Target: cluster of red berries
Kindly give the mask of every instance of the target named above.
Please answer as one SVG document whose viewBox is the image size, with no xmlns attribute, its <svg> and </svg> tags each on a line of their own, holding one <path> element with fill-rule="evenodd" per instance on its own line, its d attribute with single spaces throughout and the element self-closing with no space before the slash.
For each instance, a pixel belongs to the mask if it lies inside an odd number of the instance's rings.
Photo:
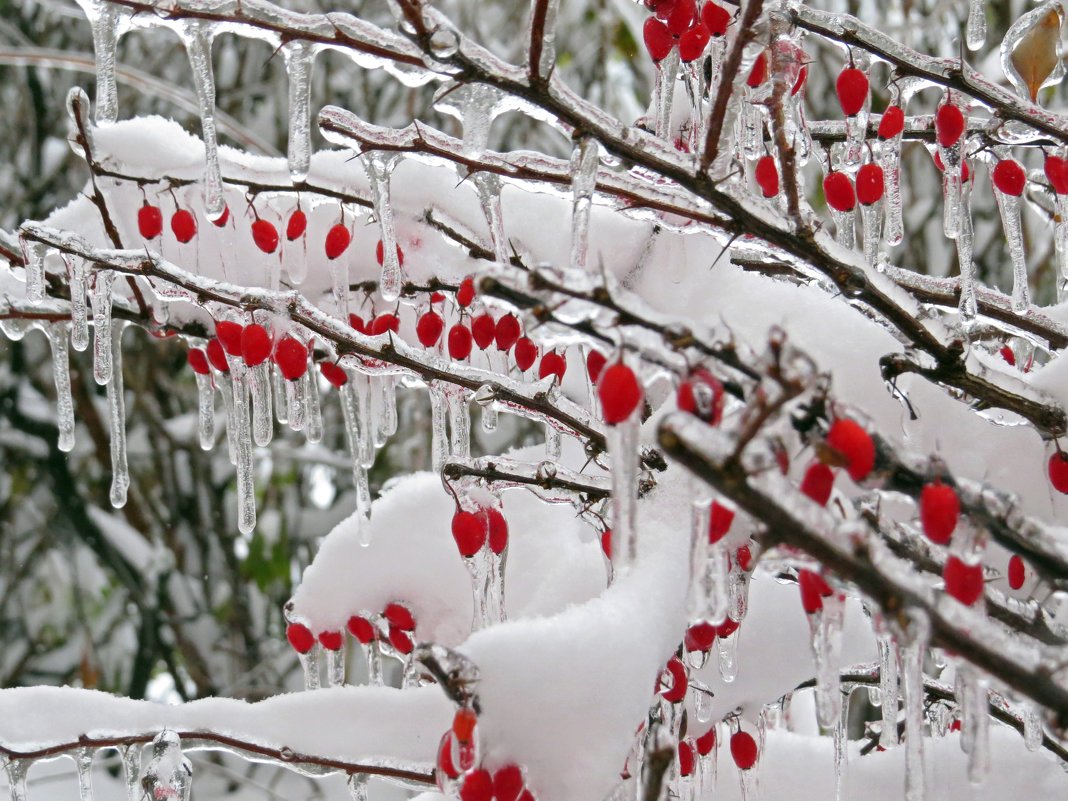
<svg viewBox="0 0 1068 801">
<path fill-rule="evenodd" d="M 477 765 L 478 759 L 477 736 L 478 718 L 476 712 L 469 707 L 465 706 L 456 711 L 451 728 L 443 736 L 439 745 L 436 763 L 438 786 L 445 793 L 450 783 L 460 782 L 459 795 L 460 801 L 535 801 L 535 797 L 528 785 L 524 770 L 516 764 L 507 764 L 492 772 Z"/>
<path fill-rule="evenodd" d="M 206 375 L 210 372 L 209 365 L 221 373 L 229 372 L 228 356 L 241 359 L 249 367 L 255 367 L 272 359 L 285 379 L 292 381 L 301 378 L 307 370 L 309 348 L 290 334 L 275 342 L 265 326 L 255 323 L 245 325 L 232 321 L 218 321 L 216 325 L 216 336 L 209 340 L 205 349 L 191 348 L 186 358 L 190 367 L 197 374 Z M 324 375 L 336 386 L 341 386 L 337 382 L 345 373 L 335 365 L 331 365 L 332 369 L 323 369 Z"/>
<path fill-rule="evenodd" d="M 451 530 L 458 549 L 463 558 L 473 558 L 487 546 L 494 555 L 501 555 L 507 547 L 509 538 L 508 524 L 502 512 L 497 507 L 478 507 L 475 511 L 469 511 L 458 508 L 452 517 Z"/>
<path fill-rule="evenodd" d="M 414 642 L 412 638 L 417 623 L 410 608 L 405 602 L 395 601 L 386 605 L 380 616 L 361 614 L 353 615 L 347 622 L 347 630 L 364 647 L 376 641 L 387 643 L 400 654 L 407 655 L 414 649 Z M 310 653 L 317 640 L 325 650 L 339 652 L 344 647 L 344 632 L 340 630 L 324 630 L 315 635 L 305 624 L 295 622 L 287 624 L 286 637 L 292 647 L 301 655 Z"/>
<path fill-rule="evenodd" d="M 703 55 L 710 40 L 714 37 L 723 37 L 732 18 L 730 12 L 711 0 L 707 0 L 699 10 L 697 0 L 645 0 L 645 5 L 654 14 L 646 20 L 643 29 L 643 38 L 647 51 L 654 62 L 659 63 L 677 47 L 681 61 L 689 63 L 696 60 Z"/>
<path fill-rule="evenodd" d="M 722 623 L 718 625 L 704 620 L 693 623 L 689 626 L 684 637 L 684 646 L 686 651 L 692 653 L 705 653 L 709 652 L 717 639 L 725 639 L 735 633 L 740 627 L 740 623 L 728 618 Z"/>
</svg>

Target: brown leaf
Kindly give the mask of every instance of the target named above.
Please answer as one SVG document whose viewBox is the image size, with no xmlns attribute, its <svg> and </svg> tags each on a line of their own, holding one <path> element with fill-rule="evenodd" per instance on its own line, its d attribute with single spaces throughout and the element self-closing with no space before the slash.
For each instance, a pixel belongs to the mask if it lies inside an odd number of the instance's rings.
<svg viewBox="0 0 1068 801">
<path fill-rule="evenodd" d="M 1061 18 L 1059 9 L 1052 9 L 1035 24 L 1024 36 L 1011 53 L 1011 64 L 1027 84 L 1032 102 L 1036 101 L 1038 91 L 1057 66 L 1057 46 L 1060 38 Z"/>
</svg>

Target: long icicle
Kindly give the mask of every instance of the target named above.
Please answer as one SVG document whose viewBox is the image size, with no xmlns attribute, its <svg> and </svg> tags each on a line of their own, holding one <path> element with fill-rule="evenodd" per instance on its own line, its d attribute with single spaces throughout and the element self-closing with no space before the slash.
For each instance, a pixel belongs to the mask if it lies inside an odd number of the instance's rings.
<svg viewBox="0 0 1068 801">
<path fill-rule="evenodd" d="M 218 150 L 215 115 L 215 87 L 211 55 L 213 35 L 211 28 L 207 23 L 199 20 L 190 20 L 182 24 L 181 33 L 190 63 L 201 115 L 202 131 L 206 162 L 204 184 L 205 209 L 209 218 L 215 221 L 224 213 L 225 205 Z"/>
<path fill-rule="evenodd" d="M 112 467 L 112 479 L 109 498 L 113 507 L 118 508 L 125 506 L 130 481 L 127 461 L 125 419 L 124 384 L 123 378 L 121 345 L 122 333 L 126 326 L 127 322 L 114 322 L 113 326 L 114 330 L 110 340 L 112 351 L 111 363 L 112 367 L 111 377 L 107 385 L 107 395 L 110 429 L 110 447 Z"/>
<path fill-rule="evenodd" d="M 74 408 L 71 393 L 71 386 L 68 345 L 68 336 L 69 326 L 64 323 L 49 323 L 45 328 L 51 351 L 53 365 L 54 383 L 56 390 L 56 401 L 58 436 L 58 449 L 64 452 L 71 452 L 75 443 L 75 429 Z"/>
</svg>

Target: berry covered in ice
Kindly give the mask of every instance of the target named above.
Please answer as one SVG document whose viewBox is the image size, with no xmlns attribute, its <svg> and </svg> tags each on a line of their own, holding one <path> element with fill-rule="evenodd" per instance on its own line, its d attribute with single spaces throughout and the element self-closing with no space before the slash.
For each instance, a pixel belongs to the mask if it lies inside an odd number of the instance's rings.
<svg viewBox="0 0 1068 801">
<path fill-rule="evenodd" d="M 758 748 L 755 740 L 747 731 L 737 731 L 730 737 L 730 750 L 732 758 L 739 769 L 744 770 L 750 769 L 756 764 L 758 757 Z"/>
<path fill-rule="evenodd" d="M 826 505 L 830 497 L 834 481 L 834 473 L 830 467 L 818 462 L 814 462 L 807 469 L 800 486 L 801 492 L 820 505 Z"/>
<path fill-rule="evenodd" d="M 187 354 L 187 361 L 190 367 L 196 374 L 203 375 L 209 374 L 210 370 L 206 354 L 202 349 L 196 348 L 191 348 Z"/>
<path fill-rule="evenodd" d="M 995 166 L 991 174 L 992 183 L 999 191 L 1012 196 L 1021 196 L 1025 189 L 1027 180 L 1025 171 L 1019 163 L 1013 159 L 1002 159 Z"/>
<path fill-rule="evenodd" d="M 847 116 L 855 116 L 863 109 L 869 93 L 869 78 L 862 70 L 852 66 L 846 68 L 841 71 L 836 81 L 836 93 L 843 112 Z"/>
<path fill-rule="evenodd" d="M 943 569 L 943 576 L 946 592 L 951 596 L 965 605 L 969 606 L 973 604 L 983 595 L 984 583 L 982 564 L 969 564 L 954 555 L 950 555 L 947 559 Z"/>
<path fill-rule="evenodd" d="M 881 140 L 888 140 L 893 138 L 902 133 L 905 121 L 903 109 L 899 106 L 894 105 L 886 108 L 881 117 L 877 132 L 877 137 Z"/>
<path fill-rule="evenodd" d="M 723 385 L 716 377 L 706 370 L 699 368 L 693 372 L 688 379 L 679 384 L 676 401 L 679 409 L 694 415 L 711 425 L 718 425 L 722 418 L 724 398 Z"/>
<path fill-rule="evenodd" d="M 721 540 L 729 531 L 733 523 L 735 516 L 734 510 L 718 501 L 714 501 L 711 506 L 709 521 L 709 543 L 712 544 Z"/>
<path fill-rule="evenodd" d="M 244 327 L 241 336 L 241 355 L 248 366 L 253 367 L 266 361 L 270 357 L 273 345 L 270 335 L 264 326 L 254 323 Z"/>
<path fill-rule="evenodd" d="M 944 103 L 936 110 L 935 122 L 936 137 L 938 144 L 944 147 L 952 147 L 959 141 L 965 130 L 966 120 L 959 106 L 952 103 Z"/>
<path fill-rule="evenodd" d="M 764 197 L 769 198 L 776 196 L 779 192 L 779 175 L 774 156 L 768 155 L 763 155 L 757 162 L 754 172 L 754 177 Z"/>
<path fill-rule="evenodd" d="M 957 525 L 960 513 L 960 501 L 954 488 L 937 480 L 923 486 L 920 498 L 920 514 L 923 531 L 929 540 L 940 545 L 947 545 Z"/>
<path fill-rule="evenodd" d="M 555 376 L 558 383 L 562 381 L 567 368 L 566 358 L 561 354 L 555 351 L 550 351 L 542 357 L 539 367 L 539 379 L 543 379 L 551 375 Z"/>
<path fill-rule="evenodd" d="M 448 349 L 450 357 L 455 360 L 460 361 L 467 359 L 471 352 L 472 348 L 472 336 L 470 330 L 462 323 L 457 323 L 449 330 L 448 337 Z"/>
<path fill-rule="evenodd" d="M 882 199 L 884 192 L 884 171 L 880 166 L 874 163 L 866 163 L 858 171 L 856 179 L 856 193 L 858 201 L 863 205 L 868 206 L 877 203 Z"/>
<path fill-rule="evenodd" d="M 347 249 L 351 241 L 351 234 L 348 228 L 344 224 L 338 223 L 331 227 L 328 232 L 325 240 L 324 247 L 325 253 L 328 259 L 334 260 L 340 257 Z"/>
<path fill-rule="evenodd" d="M 827 204 L 833 209 L 840 212 L 850 212 L 854 210 L 856 203 L 856 197 L 853 184 L 848 175 L 843 172 L 831 172 L 824 178 L 823 187 Z"/>
<path fill-rule="evenodd" d="M 827 445 L 843 457 L 847 471 L 853 480 L 859 482 L 866 478 L 873 468 L 875 459 L 875 447 L 871 437 L 861 426 L 854 421 L 846 418 L 839 418 L 831 425 L 826 438 Z"/>
<path fill-rule="evenodd" d="M 348 619 L 347 627 L 351 635 L 357 639 L 360 643 L 365 645 L 374 641 L 376 637 L 376 632 L 373 624 L 368 620 L 362 616 L 354 615 Z"/>
<path fill-rule="evenodd" d="M 307 218 L 302 209 L 298 208 L 291 213 L 287 223 L 286 236 L 288 241 L 295 241 L 304 235 L 307 227 Z"/>
<path fill-rule="evenodd" d="M 462 308 L 468 308 L 474 299 L 475 293 L 474 280 L 472 276 L 467 276 L 462 280 L 456 293 L 456 302 Z"/>
<path fill-rule="evenodd" d="M 514 353 L 514 357 L 517 367 L 524 372 L 530 369 L 536 360 L 538 353 L 538 347 L 533 341 L 527 337 L 521 337 L 516 343 Z"/>
<path fill-rule="evenodd" d="M 304 625 L 300 623 L 291 623 L 287 625 L 286 634 L 287 639 L 292 647 L 300 654 L 306 654 L 314 647 L 316 639 L 310 630 Z"/>
<path fill-rule="evenodd" d="M 440 339 L 444 329 L 444 320 L 441 315 L 431 310 L 421 315 L 416 325 L 416 334 L 421 344 L 425 347 L 431 347 L 437 344 Z"/>
<path fill-rule="evenodd" d="M 629 418 L 641 404 L 643 399 L 642 387 L 633 370 L 622 362 L 617 362 L 604 370 L 598 383 L 598 392 L 605 421 L 612 425 L 623 422 Z"/>
<path fill-rule="evenodd" d="M 1058 450 L 1052 455 L 1048 461 L 1048 473 L 1051 484 L 1058 492 L 1068 494 L 1068 455 Z"/>
<path fill-rule="evenodd" d="M 287 336 L 279 341 L 274 354 L 274 360 L 286 380 L 293 381 L 301 378 L 307 372 L 307 348 L 300 342 L 292 336 Z"/>
<path fill-rule="evenodd" d="M 258 248 L 265 253 L 269 254 L 274 253 L 278 246 L 279 242 L 279 238 L 277 229 L 271 222 L 261 219 L 257 219 L 252 223 L 251 230 L 252 236 L 255 243 Z"/>
<path fill-rule="evenodd" d="M 454 540 L 461 555 L 465 557 L 472 557 L 481 550 L 487 539 L 487 529 L 486 520 L 477 514 L 467 511 L 460 510 L 454 514 L 451 527 Z"/>
<path fill-rule="evenodd" d="M 1023 558 L 1017 554 L 1013 554 L 1008 562 L 1007 579 L 1008 583 L 1011 589 L 1018 590 L 1023 586 L 1026 576 L 1026 567 Z"/>
</svg>

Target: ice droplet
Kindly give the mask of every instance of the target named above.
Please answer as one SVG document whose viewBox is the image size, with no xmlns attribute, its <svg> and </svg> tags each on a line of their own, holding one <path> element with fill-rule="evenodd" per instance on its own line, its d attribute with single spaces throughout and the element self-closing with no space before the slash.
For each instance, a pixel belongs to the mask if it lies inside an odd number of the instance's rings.
<svg viewBox="0 0 1068 801">
<path fill-rule="evenodd" d="M 987 34 L 985 10 L 986 0 L 969 0 L 969 9 L 966 27 L 966 42 L 969 49 L 973 51 L 981 49 L 985 43 Z"/>
<path fill-rule="evenodd" d="M 130 480 L 127 463 L 124 388 L 121 345 L 122 333 L 126 326 L 127 322 L 115 322 L 113 326 L 114 330 L 109 340 L 112 350 L 112 369 L 110 379 L 107 384 L 107 399 L 109 412 L 110 434 L 110 449 L 112 468 L 112 478 L 109 497 L 113 507 L 118 508 L 125 506 Z"/>
<path fill-rule="evenodd" d="M 310 85 L 314 62 L 315 50 L 307 40 L 293 40 L 283 45 L 282 49 L 289 85 L 289 129 L 287 154 L 289 170 L 292 182 L 299 183 L 305 181 L 309 171 L 311 153 L 310 124 L 311 106 Z"/>
<path fill-rule="evenodd" d="M 370 182 L 375 213 L 379 224 L 380 238 L 383 249 L 383 258 L 378 292 L 388 304 L 398 300 L 401 292 L 402 278 L 400 262 L 397 250 L 396 234 L 390 197 L 390 174 L 399 160 L 398 156 L 387 156 L 377 151 L 361 154 L 360 159 Z"/>
<path fill-rule="evenodd" d="M 221 216 L 225 208 L 225 203 L 218 152 L 215 115 L 215 87 L 212 63 L 212 46 L 214 31 L 207 22 L 200 20 L 187 20 L 181 24 L 178 30 L 187 51 L 201 114 L 202 132 L 206 161 L 204 184 L 204 199 L 207 216 L 214 221 Z"/>
<path fill-rule="evenodd" d="M 68 344 L 68 325 L 61 322 L 45 324 L 44 330 L 49 342 L 53 364 L 54 383 L 56 390 L 56 399 L 58 434 L 58 449 L 64 452 L 71 452 L 75 443 L 75 429 L 74 408 L 71 393 L 71 389 Z"/>
<path fill-rule="evenodd" d="M 112 372 L 112 327 L 111 323 L 112 303 L 112 290 L 114 275 L 110 270 L 99 270 L 94 273 L 94 280 L 90 297 L 94 315 L 94 358 L 93 365 L 94 379 L 99 386 L 109 384 Z"/>
</svg>

